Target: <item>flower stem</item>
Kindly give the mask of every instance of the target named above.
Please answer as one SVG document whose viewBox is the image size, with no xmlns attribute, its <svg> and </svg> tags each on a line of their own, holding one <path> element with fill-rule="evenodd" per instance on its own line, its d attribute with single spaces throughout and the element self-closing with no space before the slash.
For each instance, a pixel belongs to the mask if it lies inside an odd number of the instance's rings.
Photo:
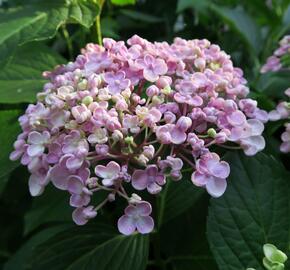
<svg viewBox="0 0 290 270">
<path fill-rule="evenodd" d="M 102 10 L 105 0 L 98 0 L 97 3 L 98 1 L 99 10 L 98 15 L 96 17 L 96 25 L 97 37 L 98 43 L 101 47 L 102 45 L 102 37 L 101 26 L 101 22 L 100 18 Z"/>
<path fill-rule="evenodd" d="M 69 56 L 70 59 L 73 59 L 73 48 L 71 40 L 65 24 L 64 25 L 63 23 L 62 28 L 63 35 L 67 45 Z"/>
</svg>

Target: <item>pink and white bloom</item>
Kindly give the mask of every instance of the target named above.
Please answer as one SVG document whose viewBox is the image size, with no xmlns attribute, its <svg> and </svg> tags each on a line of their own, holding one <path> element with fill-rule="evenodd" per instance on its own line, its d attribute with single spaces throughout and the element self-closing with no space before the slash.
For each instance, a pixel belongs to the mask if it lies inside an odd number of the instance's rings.
<svg viewBox="0 0 290 270">
<path fill-rule="evenodd" d="M 94 207 L 93 206 L 89 206 L 87 207 L 80 207 L 75 209 L 72 215 L 72 218 L 74 222 L 78 225 L 84 225 L 91 219 L 95 217 L 96 217 L 97 213 L 94 209 Z"/>
<path fill-rule="evenodd" d="M 74 207 L 80 207 L 85 206 L 89 204 L 91 198 L 92 192 L 88 190 L 88 189 L 85 185 L 85 183 L 79 176 L 73 175 L 68 178 L 67 188 L 70 193 L 71 193 L 70 201 L 70 205 Z"/>
<path fill-rule="evenodd" d="M 152 56 L 148 54 L 146 54 L 143 59 L 140 59 L 136 60 L 137 64 L 143 69 L 143 75 L 145 79 L 151 82 L 153 82 L 157 81 L 160 75 L 165 75 L 168 69 L 166 64 L 164 60 L 159 58 L 155 58 Z"/>
<path fill-rule="evenodd" d="M 126 207 L 125 211 L 125 215 L 119 218 L 118 223 L 118 228 L 121 233 L 125 235 L 129 235 L 133 233 L 137 230 L 139 233 L 144 234 L 150 233 L 153 230 L 154 226 L 154 222 L 151 216 L 150 215 L 152 211 L 152 207 L 151 206 L 148 202 L 143 201 L 141 202 L 140 202 L 135 205 L 130 205 Z"/>
<path fill-rule="evenodd" d="M 229 175 L 230 171 L 230 168 L 228 163 L 224 161 L 220 161 L 220 159 L 218 155 L 214 153 L 209 153 L 204 155 L 197 161 L 196 166 L 196 171 L 192 175 L 191 179 L 194 184 L 198 186 L 205 187 L 207 191 L 211 196 L 215 197 L 219 197 L 225 192 L 227 184 L 226 179 Z"/>
<path fill-rule="evenodd" d="M 132 186 L 137 190 L 143 190 L 147 188 L 148 192 L 152 194 L 155 194 L 160 192 L 162 188 L 160 187 L 165 184 L 166 180 L 164 175 L 158 171 L 158 167 L 155 165 L 150 165 L 144 170 L 135 170 L 132 176 Z"/>
<path fill-rule="evenodd" d="M 36 131 L 32 131 L 28 136 L 28 140 L 27 140 L 29 145 L 27 148 L 27 154 L 31 157 L 41 156 L 43 153 L 45 149 L 45 145 L 49 142 L 50 137 L 50 133 L 47 131 L 40 133 Z"/>
<path fill-rule="evenodd" d="M 91 115 L 92 115 L 90 110 L 85 106 L 87 105 L 82 104 L 78 106 L 76 106 L 71 109 L 73 117 L 76 119 L 77 123 L 82 123 L 90 119 Z"/>
<path fill-rule="evenodd" d="M 119 179 L 119 175 L 121 170 L 120 165 L 114 161 L 110 161 L 106 166 L 101 165 L 97 165 L 95 168 L 95 174 L 103 179 L 102 181 L 103 185 L 107 186 L 111 186 L 114 185 L 115 180 Z"/>
<path fill-rule="evenodd" d="M 81 226 L 97 215 L 96 211 L 106 204 L 114 201 L 119 202 L 115 197 L 120 196 L 129 203 L 124 216 L 119 219 L 118 226 L 121 233 L 130 234 L 136 230 L 142 233 L 149 233 L 155 224 L 150 216 L 151 206 L 137 195 L 128 194 L 130 185 L 137 190 L 146 190 L 152 194 L 158 193 L 166 183 L 166 178 L 183 181 L 182 171 L 193 171 L 192 178 L 194 184 L 203 187 L 214 197 L 221 196 L 226 188 L 226 179 L 229 174 L 229 164 L 220 160 L 218 155 L 210 152 L 211 147 L 218 148 L 229 142 L 242 148 L 247 155 L 253 155 L 265 147 L 265 143 L 262 133 L 269 114 L 257 107 L 257 102 L 247 97 L 249 90 L 241 69 L 235 68 L 230 58 L 220 47 L 205 40 L 185 40 L 177 37 L 171 45 L 166 42 L 150 42 L 136 35 L 126 42 L 104 39 L 104 46 L 89 43 L 74 62 L 59 66 L 50 72 L 44 72 L 45 78 L 49 80 L 37 96 L 37 105 L 30 104 L 24 114 L 19 120 L 22 130 L 14 145 L 15 150 L 9 155 L 12 160 L 20 159 L 21 164 L 26 165 L 31 175 L 28 185 L 31 194 L 38 197 L 50 182 L 57 188 L 70 193 L 70 205 L 76 208 L 73 214 L 73 220 Z M 272 114 L 285 119 L 289 116 L 287 109 L 288 103 L 282 102 Z M 280 49 L 275 52 L 275 57 L 279 58 L 288 51 L 288 39 L 284 39 Z M 101 190 L 108 193 L 103 202 L 96 205 L 93 196 Z M 289 149 L 288 126 L 286 131 L 282 136 L 283 143 L 280 149 L 285 152 Z M 95 170 L 95 178 L 89 175 Z"/>
<path fill-rule="evenodd" d="M 124 90 L 130 86 L 130 80 L 125 78 L 126 76 L 125 72 L 121 71 L 116 72 L 115 74 L 111 72 L 109 73 L 105 73 L 104 77 L 104 81 L 109 85 L 107 86 L 110 94 L 114 95 L 118 94 L 123 90 Z"/>
</svg>

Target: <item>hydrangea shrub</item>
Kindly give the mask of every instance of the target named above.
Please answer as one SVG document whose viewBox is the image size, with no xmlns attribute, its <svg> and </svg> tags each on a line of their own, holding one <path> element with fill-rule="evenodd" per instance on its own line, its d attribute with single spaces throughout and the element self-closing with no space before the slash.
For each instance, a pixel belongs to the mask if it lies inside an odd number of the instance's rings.
<svg viewBox="0 0 290 270">
<path fill-rule="evenodd" d="M 117 222 L 119 231 L 127 236 L 137 230 L 141 234 L 151 232 L 155 226 L 151 216 L 152 210 L 150 203 L 142 199 L 137 193 L 144 190 L 153 195 L 160 193 L 168 181 L 189 181 L 183 178 L 184 171 L 190 171 L 192 184 L 205 189 L 213 197 L 220 197 L 225 191 L 231 166 L 216 153 L 219 148 L 231 149 L 240 148 L 250 157 L 265 148 L 265 141 L 261 135 L 268 118 L 268 113 L 257 107 L 257 102 L 247 96 L 249 92 L 242 70 L 234 67 L 229 55 L 207 40 L 185 40 L 177 37 L 171 45 L 166 42 L 150 42 L 136 35 L 126 42 L 105 38 L 103 46 L 88 44 L 74 62 L 59 66 L 52 71 L 44 72 L 44 77 L 50 80 L 37 96 L 37 103 L 29 105 L 24 115 L 19 118 L 22 131 L 14 145 L 15 150 L 9 155 L 12 160 L 20 159 L 30 172 L 29 189 L 32 196 L 40 196 L 49 183 L 60 189 L 70 193 L 70 205 L 75 208 L 72 217 L 76 224 L 83 225 L 96 216 L 99 209 L 107 203 L 115 201 L 116 195 L 124 198 L 128 204 L 123 215 Z M 100 190 L 108 191 L 107 197 L 98 205 L 93 205 L 91 196 L 97 196 Z M 136 191 L 128 195 L 129 184 Z"/>
<path fill-rule="evenodd" d="M 290 54 L 290 35 L 285 35 L 279 43 L 279 48 L 275 50 L 274 55 L 269 57 L 265 65 L 261 69 L 262 74 L 270 71 L 275 72 L 283 70 L 290 73 L 290 63 L 286 61 L 289 60 Z M 284 101 L 279 102 L 275 109 L 269 112 L 269 121 L 275 121 L 283 119 L 284 120 L 289 121 L 284 124 L 286 128 L 281 137 L 282 143 L 280 147 L 281 152 L 286 153 L 290 153 L 290 125 L 289 120 L 290 116 L 290 104 L 289 100 L 290 96 L 290 88 L 287 88 L 284 93 L 286 97 Z"/>
</svg>

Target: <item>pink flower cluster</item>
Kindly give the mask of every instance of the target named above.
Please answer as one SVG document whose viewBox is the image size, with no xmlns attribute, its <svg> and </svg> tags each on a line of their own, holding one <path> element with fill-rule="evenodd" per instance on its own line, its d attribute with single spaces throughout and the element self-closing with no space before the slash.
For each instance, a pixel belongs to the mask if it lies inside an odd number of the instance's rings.
<svg viewBox="0 0 290 270">
<path fill-rule="evenodd" d="M 268 58 L 267 62 L 261 69 L 261 73 L 265 73 L 271 71 L 275 72 L 283 69 L 290 73 L 290 66 L 286 65 L 282 66 L 281 60 L 283 57 L 290 58 L 290 35 L 285 35 L 279 43 L 280 47 L 274 51 L 274 55 Z M 277 105 L 275 110 L 270 111 L 268 116 L 270 121 L 275 121 L 283 119 L 290 119 L 290 102 L 282 101 Z M 284 133 L 281 135 L 282 143 L 280 146 L 280 151 L 286 153 L 290 153 L 290 124 L 289 122 L 285 124 L 286 129 Z M 285 94 L 289 100 L 290 97 L 290 88 L 285 90 Z"/>
<path fill-rule="evenodd" d="M 220 50 L 219 46 L 211 44 L 208 40 L 193 40 L 187 41 L 177 37 L 171 45 L 165 42 L 152 43 L 135 35 L 127 41 L 128 46 L 122 41 L 117 42 L 111 39 L 104 39 L 104 47 L 89 43 L 75 61 L 58 67 L 53 72 L 45 72 L 44 76 L 51 81 L 44 85 L 44 91 L 38 94 L 38 101 L 36 105 L 29 105 L 24 115 L 20 117 L 19 121 L 23 131 L 14 144 L 15 150 L 10 156 L 12 160 L 21 159 L 21 163 L 27 166 L 31 174 L 29 181 L 29 190 L 34 197 L 40 195 L 48 184 L 52 183 L 58 189 L 65 190 L 71 194 L 70 205 L 76 208 L 73 213 L 73 220 L 81 226 L 97 215 L 97 211 L 107 203 L 115 200 L 117 194 L 129 203 L 118 223 L 119 231 L 124 234 L 131 234 L 136 230 L 143 234 L 152 231 L 154 223 L 150 215 L 152 211 L 151 205 L 135 193 L 128 195 L 126 189 L 130 185 L 137 191 L 147 190 L 151 194 L 158 194 L 168 181 L 181 181 L 184 171 L 191 171 L 193 184 L 204 188 L 214 197 L 220 197 L 226 189 L 230 168 L 228 163 L 221 160 L 217 153 L 212 152 L 211 147 L 240 148 L 248 155 L 254 155 L 265 147 L 265 141 L 261 135 L 267 118 L 267 113 L 257 107 L 257 102 L 247 97 L 249 91 L 241 70 L 234 67 L 229 55 Z M 108 195 L 105 200 L 98 205 L 93 205 L 91 198 L 101 190 L 107 191 Z"/>
<path fill-rule="evenodd" d="M 262 66 L 261 71 L 261 73 L 265 73 L 268 72 L 273 71 L 273 72 L 281 70 L 283 67 L 284 69 L 283 64 L 281 61 L 282 58 L 290 54 L 290 35 L 287 35 L 282 38 L 283 39 L 279 41 L 280 47 L 274 51 L 274 54 L 268 58 L 266 64 Z M 284 67 L 287 69 L 290 67 Z"/>
<path fill-rule="evenodd" d="M 285 101 L 281 101 L 277 106 L 276 109 L 269 112 L 269 120 L 271 121 L 275 121 L 283 119 L 290 119 L 290 102 Z M 280 146 L 280 151 L 285 153 L 289 153 L 290 151 L 290 124 L 289 122 L 285 124 L 286 130 L 281 134 L 282 143 Z M 288 98 L 289 100 L 290 96 L 290 88 L 288 88 L 285 92 L 285 94 Z"/>
</svg>

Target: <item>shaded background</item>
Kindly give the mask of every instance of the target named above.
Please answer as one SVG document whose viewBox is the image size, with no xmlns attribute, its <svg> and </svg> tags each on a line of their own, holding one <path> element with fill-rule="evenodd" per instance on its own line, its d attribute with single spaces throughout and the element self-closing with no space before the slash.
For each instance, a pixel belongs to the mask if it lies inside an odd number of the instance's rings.
<svg viewBox="0 0 290 270">
<path fill-rule="evenodd" d="M 44 38 L 32 37 L 24 42 L 17 38 L 3 45 L 3 40 L 29 18 L 36 16 L 38 11 L 29 5 L 44 1 L 21 1 L 11 0 L 1 1 L 0 26 L 0 143 L 0 256 L 0 269 L 38 269 L 31 266 L 31 259 L 34 255 L 31 248 L 19 250 L 26 242 L 31 247 L 47 239 L 67 223 L 71 226 L 71 209 L 68 205 L 68 195 L 49 187 L 41 197 L 33 199 L 29 195 L 27 182 L 29 175 L 25 168 L 9 161 L 8 157 L 17 134 L 20 130 L 16 120 L 30 102 L 35 102 L 35 95 L 45 82 L 41 76 L 42 71 L 52 69 L 56 64 L 66 62 L 75 58 L 86 43 L 98 41 L 95 26 L 88 27 L 67 22 L 66 27 L 60 26 L 53 37 L 48 33 L 43 34 Z M 269 110 L 274 108 L 275 104 L 282 96 L 284 91 L 290 84 L 289 75 L 284 72 L 260 74 L 259 70 L 276 47 L 278 41 L 290 30 L 290 9 L 289 0 L 266 1 L 262 0 L 219 0 L 214 1 L 206 0 L 139 0 L 135 4 L 120 6 L 114 5 L 109 1 L 105 2 L 101 18 L 101 24 L 103 36 L 125 41 L 135 33 L 151 41 L 171 41 L 177 36 L 187 39 L 205 38 L 217 44 L 231 56 L 235 66 L 243 68 L 252 91 L 250 95 L 258 101 L 260 107 Z M 208 195 L 201 195 L 197 203 L 180 216 L 175 217 L 165 225 L 161 234 L 162 258 L 167 259 L 166 264 L 169 269 L 217 269 L 206 240 L 205 232 L 208 202 Z M 279 136 L 281 129 L 281 122 L 268 125 L 265 135 L 268 141 L 266 152 L 287 164 L 287 156 L 278 154 Z M 15 25 L 10 24 L 10 8 L 17 9 L 25 7 L 24 20 L 19 20 Z M 112 205 L 108 213 L 97 218 L 109 222 L 115 221 L 119 211 Z M 171 256 L 183 256 L 184 260 L 172 263 Z M 46 11 L 47 8 L 44 4 L 40 11 Z M 31 28 L 25 35 L 32 33 Z M 33 39 L 44 39 L 37 42 Z M 152 265 L 147 269 L 155 269 Z"/>
</svg>

